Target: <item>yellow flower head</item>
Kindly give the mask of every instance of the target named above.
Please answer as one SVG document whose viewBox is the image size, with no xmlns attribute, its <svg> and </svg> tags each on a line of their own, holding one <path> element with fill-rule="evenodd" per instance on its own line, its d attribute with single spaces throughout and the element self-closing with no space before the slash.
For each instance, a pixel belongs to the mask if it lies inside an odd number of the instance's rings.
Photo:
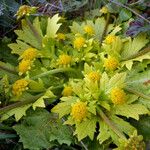
<svg viewBox="0 0 150 150">
<path fill-rule="evenodd" d="M 58 33 L 57 35 L 57 39 L 60 40 L 65 40 L 66 38 L 65 34 L 61 33 Z"/>
<path fill-rule="evenodd" d="M 29 70 L 30 70 L 31 66 L 31 61 L 29 60 L 22 60 L 19 64 L 19 74 L 21 75 L 25 73 Z"/>
<path fill-rule="evenodd" d="M 12 88 L 12 92 L 15 96 L 19 96 L 22 95 L 22 92 L 28 89 L 27 88 L 27 87 L 29 83 L 28 81 L 24 79 L 19 79 L 21 80 L 17 80 L 13 85 Z"/>
<path fill-rule="evenodd" d="M 105 40 L 105 41 L 106 44 L 110 44 L 114 42 L 116 40 L 116 36 L 114 35 L 108 35 Z"/>
<path fill-rule="evenodd" d="M 25 60 L 32 60 L 37 57 L 37 53 L 38 54 L 36 49 L 34 48 L 29 48 L 25 50 L 21 56 L 21 58 L 23 58 Z"/>
<path fill-rule="evenodd" d="M 126 93 L 124 92 L 125 91 L 120 88 L 114 88 L 113 90 L 112 88 L 111 94 L 111 98 L 112 102 L 116 105 L 124 104 L 126 100 Z"/>
<path fill-rule="evenodd" d="M 88 25 L 87 25 L 83 27 L 85 28 L 84 29 L 85 33 L 90 34 L 88 35 L 93 35 L 94 34 L 94 30 L 92 26 Z"/>
<path fill-rule="evenodd" d="M 17 18 L 18 19 L 19 19 L 24 16 L 27 15 L 31 14 L 36 13 L 37 9 L 37 7 L 31 7 L 27 5 L 23 5 L 19 7 L 19 9 L 16 14 Z"/>
<path fill-rule="evenodd" d="M 128 140 L 124 142 L 124 145 L 120 148 L 124 148 L 124 150 L 145 150 L 146 149 L 145 144 L 143 140 L 143 137 L 140 135 L 132 135 Z"/>
<path fill-rule="evenodd" d="M 73 92 L 72 87 L 68 86 L 67 86 L 63 89 L 62 94 L 64 96 L 71 96 Z"/>
<path fill-rule="evenodd" d="M 74 47 L 78 49 L 82 48 L 83 47 L 85 43 L 85 39 L 82 37 L 77 37 L 74 41 Z"/>
<path fill-rule="evenodd" d="M 61 54 L 63 55 L 60 55 L 58 61 L 58 65 L 70 65 L 72 60 L 71 56 L 65 54 Z"/>
<path fill-rule="evenodd" d="M 113 57 L 111 57 L 107 58 L 104 62 L 104 66 L 106 69 L 107 70 L 113 71 L 114 70 L 119 66 L 119 63 L 117 59 Z"/>
<path fill-rule="evenodd" d="M 106 14 L 108 13 L 108 8 L 105 6 L 103 6 L 100 10 L 101 13 Z"/>
<path fill-rule="evenodd" d="M 75 120 L 76 121 L 80 122 L 87 117 L 87 111 L 88 113 L 86 103 L 82 102 L 78 101 L 80 102 L 76 102 L 72 107 L 71 116 L 72 114 L 72 116 Z"/>
<path fill-rule="evenodd" d="M 91 81 L 95 82 L 100 80 L 100 74 L 98 72 L 94 71 L 90 72 L 87 76 Z"/>
</svg>

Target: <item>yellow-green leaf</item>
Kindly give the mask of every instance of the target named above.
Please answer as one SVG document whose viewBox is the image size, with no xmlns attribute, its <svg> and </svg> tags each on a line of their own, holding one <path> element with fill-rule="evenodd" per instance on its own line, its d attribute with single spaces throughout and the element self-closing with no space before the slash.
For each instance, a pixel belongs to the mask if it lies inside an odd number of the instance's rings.
<svg viewBox="0 0 150 150">
<path fill-rule="evenodd" d="M 45 94 L 33 103 L 32 106 L 35 111 L 36 107 L 45 107 L 45 104 L 44 99 L 49 98 L 55 98 L 56 96 L 49 90 L 47 90 Z"/>
<path fill-rule="evenodd" d="M 58 14 L 57 14 L 55 15 L 51 18 L 48 18 L 48 22 L 46 36 L 49 38 L 55 38 L 56 34 L 56 33 L 60 27 L 61 25 L 62 24 L 57 22 L 60 20 L 60 16 L 59 18 Z"/>
<path fill-rule="evenodd" d="M 148 114 L 149 112 L 148 110 L 144 105 L 140 104 L 132 104 L 128 105 L 124 104 L 126 105 L 122 105 L 114 106 L 112 109 L 112 113 L 118 115 L 124 116 L 128 118 L 130 117 L 135 119 L 138 120 L 139 120 L 139 116 L 144 114 Z"/>
<path fill-rule="evenodd" d="M 14 115 L 17 122 L 18 121 L 22 118 L 22 117 L 26 115 L 26 110 L 32 105 L 30 104 L 20 107 L 12 109 L 4 114 L 2 116 L 0 120 L 3 121 Z"/>
<path fill-rule="evenodd" d="M 84 138 L 88 136 L 89 136 L 91 140 L 93 140 L 96 127 L 96 125 L 97 119 L 93 117 L 94 118 L 88 119 L 86 120 L 76 124 L 76 129 L 74 134 L 77 134 L 78 140 L 80 141 Z"/>
</svg>

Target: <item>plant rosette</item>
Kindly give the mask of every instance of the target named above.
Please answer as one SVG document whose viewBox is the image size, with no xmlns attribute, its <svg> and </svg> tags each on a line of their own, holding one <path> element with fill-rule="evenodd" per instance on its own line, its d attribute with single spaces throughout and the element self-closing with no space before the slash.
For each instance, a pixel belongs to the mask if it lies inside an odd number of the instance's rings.
<svg viewBox="0 0 150 150">
<path fill-rule="evenodd" d="M 18 104 L 3 109 L 0 112 L 2 116 L 1 120 L 5 120 L 14 115 L 17 121 L 26 115 L 26 111 L 31 107 L 36 111 L 37 106 L 44 108 L 46 105 L 45 101 L 51 103 L 55 99 L 60 98 L 60 102 L 52 110 L 52 112 L 59 114 L 59 118 L 66 119 L 65 124 L 71 125 L 75 129 L 74 133 L 77 137 L 79 141 L 89 136 L 92 141 L 96 137 L 100 144 L 109 141 L 111 141 L 118 146 L 120 146 L 118 139 L 122 139 L 126 141 L 133 133 L 136 129 L 126 119 L 131 118 L 138 120 L 141 115 L 149 114 L 149 106 L 147 100 L 149 100 L 148 92 L 148 88 L 144 91 L 143 83 L 147 82 L 148 78 L 148 62 L 150 58 L 149 51 L 144 49 L 149 41 L 148 37 L 144 34 L 141 34 L 134 38 L 125 38 L 121 33 L 121 25 L 115 27 L 113 24 L 108 24 L 107 33 L 103 34 L 106 23 L 104 16 L 81 22 L 72 22 L 71 26 L 65 27 L 65 33 L 62 24 L 61 18 L 57 14 L 50 18 L 36 17 L 31 21 L 30 16 L 26 16 L 22 21 L 22 29 L 14 31 L 18 37 L 15 43 L 12 43 L 8 45 L 11 49 L 12 54 L 18 55 L 18 66 L 11 66 L 6 63 L 0 63 L 1 67 L 8 71 L 8 76 L 10 87 L 10 92 L 12 89 L 11 99 L 17 96 Z M 137 92 L 134 86 L 138 82 L 138 90 Z M 97 125 L 99 125 L 99 131 L 96 131 Z M 11 78 L 10 73 L 15 77 Z M 100 43 L 100 38 L 103 41 Z M 132 78 L 136 75 L 135 79 Z"/>
</svg>

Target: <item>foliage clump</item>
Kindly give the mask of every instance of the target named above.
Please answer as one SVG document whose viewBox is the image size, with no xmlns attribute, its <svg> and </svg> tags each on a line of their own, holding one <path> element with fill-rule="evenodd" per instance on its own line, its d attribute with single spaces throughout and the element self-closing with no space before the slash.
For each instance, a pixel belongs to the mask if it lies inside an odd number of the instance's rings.
<svg viewBox="0 0 150 150">
<path fill-rule="evenodd" d="M 6 120 L 10 117 L 15 116 L 16 121 L 25 120 L 22 125 L 17 125 L 14 128 L 20 136 L 25 148 L 29 148 L 31 144 L 27 144 L 27 139 L 24 135 L 24 130 L 31 128 L 35 134 L 40 128 L 41 122 L 37 126 L 33 120 L 42 121 L 42 118 L 35 117 L 37 112 L 43 116 L 44 122 L 49 123 L 47 119 L 53 120 L 52 127 L 48 126 L 50 132 L 46 133 L 45 128 L 42 132 L 41 143 L 43 140 L 47 143 L 42 146 L 37 143 L 34 148 L 46 148 L 54 146 L 59 143 L 71 144 L 72 140 L 70 137 L 63 139 L 59 137 L 58 133 L 65 129 L 68 134 L 69 125 L 76 141 L 80 141 L 84 139 L 97 141 L 99 145 L 106 145 L 106 148 L 110 143 L 114 143 L 118 148 L 129 149 L 140 149 L 144 146 L 142 137 L 137 135 L 131 135 L 138 130 L 128 121 L 129 117 L 138 121 L 142 115 L 149 115 L 150 106 L 148 102 L 149 98 L 149 79 L 148 72 L 150 55 L 146 48 L 150 38 L 145 34 L 139 34 L 136 38 L 126 37 L 122 34 L 123 26 L 126 26 L 126 22 L 117 26 L 108 22 L 105 18 L 106 14 L 108 18 L 110 13 L 108 8 L 104 7 L 100 10 L 102 16 L 80 22 L 74 21 L 64 28 L 65 21 L 57 14 L 52 17 L 36 17 L 32 20 L 29 16 L 31 8 L 24 6 L 17 13 L 18 19 L 24 17 L 22 20 L 22 29 L 14 31 L 18 37 L 15 43 L 8 44 L 12 53 L 18 56 L 18 62 L 17 66 L 13 66 L 1 63 L 4 70 L 1 76 L 6 82 L 2 88 L 9 93 L 10 98 L 9 103 L 13 101 L 19 101 L 9 109 L 4 109 L 1 113 L 1 121 Z M 61 100 L 52 108 L 50 113 L 42 109 L 57 99 Z M 29 116 L 25 116 L 29 111 L 33 112 Z M 60 130 L 54 126 L 59 124 Z M 32 125 L 26 126 L 26 122 Z M 42 111 L 38 111 L 40 106 Z M 11 75 L 15 76 L 12 80 Z M 122 144 L 118 141 L 124 141 Z M 34 139 L 35 143 L 38 140 Z M 5 75 L 7 74 L 7 80 Z M 64 128 L 62 124 L 65 124 Z M 55 131 L 52 131 L 53 127 Z"/>
</svg>

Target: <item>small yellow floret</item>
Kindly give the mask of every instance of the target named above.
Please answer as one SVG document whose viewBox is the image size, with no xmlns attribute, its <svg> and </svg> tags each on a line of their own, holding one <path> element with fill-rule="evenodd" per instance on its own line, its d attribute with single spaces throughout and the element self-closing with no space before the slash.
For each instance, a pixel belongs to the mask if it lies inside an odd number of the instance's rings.
<svg viewBox="0 0 150 150">
<path fill-rule="evenodd" d="M 75 121 L 79 121 L 80 122 L 87 117 L 87 113 L 88 111 L 87 110 L 86 103 L 82 102 L 76 102 L 72 107 L 71 116 L 72 114 L 73 119 L 75 119 Z"/>
<path fill-rule="evenodd" d="M 17 14 L 17 19 L 21 18 L 22 16 L 27 15 L 30 13 L 31 9 L 31 7 L 27 5 L 23 5 L 19 7 L 19 11 L 18 9 L 16 16 Z"/>
<path fill-rule="evenodd" d="M 16 14 L 17 18 L 18 19 L 19 19 L 24 16 L 27 15 L 32 14 L 37 12 L 37 7 L 31 7 L 27 5 L 23 5 L 19 7 L 19 9 Z"/>
<path fill-rule="evenodd" d="M 19 79 L 21 80 L 17 80 L 13 85 L 12 88 L 12 92 L 15 96 L 19 96 L 23 94 L 21 93 L 27 89 L 27 85 L 30 83 L 28 81 L 24 79 Z"/>
<path fill-rule="evenodd" d="M 100 80 L 100 74 L 98 72 L 94 71 L 93 71 L 88 74 L 88 78 L 94 82 L 95 82 Z"/>
<path fill-rule="evenodd" d="M 107 70 L 113 71 L 114 70 L 119 66 L 119 63 L 117 59 L 113 57 L 110 57 L 106 59 L 104 63 L 104 66 L 106 69 Z"/>
<path fill-rule="evenodd" d="M 82 48 L 83 47 L 85 43 L 85 39 L 82 37 L 77 37 L 74 41 L 74 47 L 78 49 Z"/>
<path fill-rule="evenodd" d="M 105 6 L 103 6 L 100 10 L 101 13 L 106 14 L 108 13 L 108 8 Z"/>
<path fill-rule="evenodd" d="M 60 40 L 65 40 L 66 38 L 65 34 L 61 33 L 58 33 L 57 35 L 57 39 Z"/>
<path fill-rule="evenodd" d="M 60 55 L 58 61 L 58 65 L 70 65 L 72 60 L 71 56 L 65 54 L 61 54 L 63 55 Z"/>
<path fill-rule="evenodd" d="M 106 44 L 110 44 L 114 42 L 116 40 L 116 36 L 114 35 L 108 35 L 105 40 L 105 41 Z"/>
<path fill-rule="evenodd" d="M 72 87 L 68 86 L 67 86 L 63 89 L 62 94 L 64 96 L 71 96 L 73 92 Z"/>
<path fill-rule="evenodd" d="M 112 88 L 111 95 L 111 99 L 113 103 L 117 105 L 124 104 L 126 100 L 126 93 L 124 92 L 125 91 L 120 88 L 114 88 L 113 90 Z"/>
<path fill-rule="evenodd" d="M 19 64 L 19 71 L 20 75 L 21 75 L 25 73 L 29 70 L 30 70 L 31 66 L 31 61 L 29 60 L 22 60 Z"/>
<path fill-rule="evenodd" d="M 94 30 L 92 26 L 88 25 L 87 24 L 84 28 L 84 30 L 87 34 L 92 35 L 94 34 Z"/>
<path fill-rule="evenodd" d="M 37 53 L 38 54 L 36 49 L 34 48 L 29 48 L 25 50 L 21 56 L 21 58 L 23 58 L 25 60 L 32 60 L 37 57 Z"/>
</svg>

